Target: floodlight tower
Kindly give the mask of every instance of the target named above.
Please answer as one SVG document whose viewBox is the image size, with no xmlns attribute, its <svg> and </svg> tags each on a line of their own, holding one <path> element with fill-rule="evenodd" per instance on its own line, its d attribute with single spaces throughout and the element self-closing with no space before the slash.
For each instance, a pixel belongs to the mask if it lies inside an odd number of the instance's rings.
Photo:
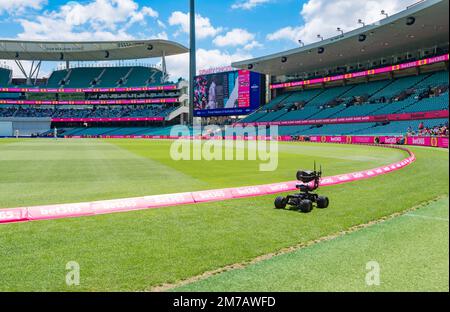
<svg viewBox="0 0 450 312">
<path fill-rule="evenodd" d="M 196 72 L 196 43 L 195 20 L 195 0 L 190 0 L 190 54 L 189 77 L 189 124 L 193 126 L 194 108 L 194 95 L 195 81 L 194 83 Z"/>
</svg>

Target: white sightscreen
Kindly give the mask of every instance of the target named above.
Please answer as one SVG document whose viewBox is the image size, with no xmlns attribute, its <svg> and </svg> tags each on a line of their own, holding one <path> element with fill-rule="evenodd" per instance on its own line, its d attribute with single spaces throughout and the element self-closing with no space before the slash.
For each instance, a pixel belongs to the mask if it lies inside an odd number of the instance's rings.
<svg viewBox="0 0 450 312">
<path fill-rule="evenodd" d="M 13 136 L 13 131 L 12 122 L 0 122 L 0 137 L 3 136 Z"/>
</svg>

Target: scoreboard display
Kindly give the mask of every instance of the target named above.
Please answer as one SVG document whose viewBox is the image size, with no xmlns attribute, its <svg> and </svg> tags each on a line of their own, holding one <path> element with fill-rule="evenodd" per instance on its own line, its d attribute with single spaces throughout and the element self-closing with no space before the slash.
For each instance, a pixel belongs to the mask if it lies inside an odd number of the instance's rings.
<svg viewBox="0 0 450 312">
<path fill-rule="evenodd" d="M 218 116 L 245 115 L 249 114 L 259 108 L 262 103 L 264 91 L 262 86 L 264 80 L 261 74 L 256 73 L 245 70 L 239 70 L 198 76 L 195 78 L 194 109 L 194 114 L 199 117 Z"/>
</svg>

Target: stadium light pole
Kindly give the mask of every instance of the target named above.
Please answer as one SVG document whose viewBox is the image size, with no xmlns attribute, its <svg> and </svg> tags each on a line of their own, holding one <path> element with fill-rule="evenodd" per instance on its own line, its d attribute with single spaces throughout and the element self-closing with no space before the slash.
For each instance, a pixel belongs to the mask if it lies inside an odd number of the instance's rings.
<svg viewBox="0 0 450 312">
<path fill-rule="evenodd" d="M 337 27 L 337 31 L 341 33 L 341 35 L 344 35 L 344 31 L 339 27 Z"/>
<path fill-rule="evenodd" d="M 305 44 L 302 40 L 298 40 L 299 44 L 303 47 L 305 46 Z"/>
<path fill-rule="evenodd" d="M 317 38 L 321 39 L 322 42 L 324 40 L 323 35 L 322 37 L 319 33 L 317 36 Z"/>
<path fill-rule="evenodd" d="M 382 9 L 381 14 L 386 16 L 387 19 L 389 17 L 388 12 L 387 14 L 385 10 L 383 10 Z"/>
<path fill-rule="evenodd" d="M 364 27 L 365 27 L 365 23 L 361 20 L 363 19 L 359 19 L 358 22 L 360 24 Z"/>
<path fill-rule="evenodd" d="M 189 124 L 193 127 L 194 119 L 194 93 L 195 81 L 194 83 L 196 72 L 196 36 L 195 27 L 196 29 L 195 22 L 195 0 L 190 0 L 190 54 L 189 77 Z"/>
</svg>

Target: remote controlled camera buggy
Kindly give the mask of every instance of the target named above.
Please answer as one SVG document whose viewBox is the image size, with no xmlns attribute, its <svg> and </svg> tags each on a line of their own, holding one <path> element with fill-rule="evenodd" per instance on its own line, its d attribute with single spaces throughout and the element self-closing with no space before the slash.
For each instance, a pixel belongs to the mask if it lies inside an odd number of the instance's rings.
<svg viewBox="0 0 450 312">
<path fill-rule="evenodd" d="M 296 185 L 299 193 L 285 197 L 280 196 L 276 198 L 275 203 L 275 209 L 285 209 L 288 205 L 292 209 L 307 213 L 312 212 L 314 203 L 318 208 L 323 209 L 328 208 L 329 204 L 329 200 L 328 197 L 317 195 L 319 194 L 312 193 L 319 188 L 320 179 L 322 175 L 322 168 L 318 172 L 315 167 L 314 171 L 307 171 L 301 170 L 297 172 L 297 179 L 300 183 Z"/>
</svg>

